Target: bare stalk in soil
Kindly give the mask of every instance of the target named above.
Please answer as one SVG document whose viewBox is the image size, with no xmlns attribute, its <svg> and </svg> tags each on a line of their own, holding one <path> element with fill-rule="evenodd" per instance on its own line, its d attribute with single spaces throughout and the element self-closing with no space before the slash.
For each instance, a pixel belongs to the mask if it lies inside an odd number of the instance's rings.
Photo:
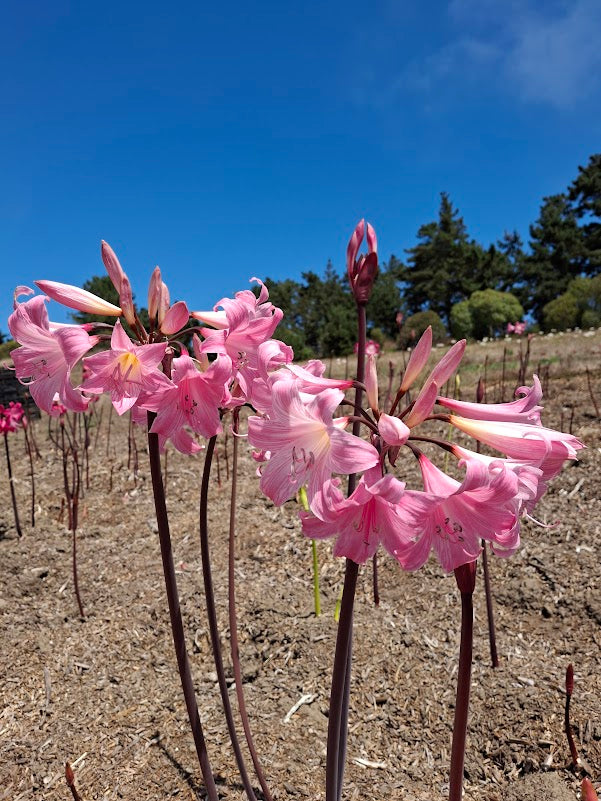
<svg viewBox="0 0 601 801">
<path fill-rule="evenodd" d="M 18 537 L 22 537 L 22 532 L 19 517 L 13 477 L 9 450 L 8 437 L 8 432 L 4 431 L 4 436 L 5 452 L 8 474 L 11 496 L 15 525 Z"/>
<path fill-rule="evenodd" d="M 31 524 L 32 528 L 35 528 L 35 504 L 36 500 L 35 491 L 35 474 L 33 458 L 33 448 L 29 433 L 29 425 L 28 423 L 23 427 L 30 468 L 31 494 Z"/>
<path fill-rule="evenodd" d="M 170 535 L 169 524 L 161 470 L 158 435 L 149 432 L 156 414 L 148 411 L 148 435 L 149 457 L 156 515 L 165 583 L 174 645 L 183 692 L 197 754 L 209 801 L 219 801 L 200 720 L 185 641 Z"/>
<path fill-rule="evenodd" d="M 217 436 L 213 436 L 208 441 L 205 456 L 205 461 L 201 484 L 199 517 L 201 554 L 202 562 L 205 597 L 213 657 L 219 685 L 220 693 L 230 739 L 243 786 L 249 801 L 256 801 L 256 797 L 252 788 L 241 750 L 235 727 L 222 658 L 220 634 L 218 626 L 211 566 L 208 533 L 208 491 L 211 465 Z"/>
</svg>

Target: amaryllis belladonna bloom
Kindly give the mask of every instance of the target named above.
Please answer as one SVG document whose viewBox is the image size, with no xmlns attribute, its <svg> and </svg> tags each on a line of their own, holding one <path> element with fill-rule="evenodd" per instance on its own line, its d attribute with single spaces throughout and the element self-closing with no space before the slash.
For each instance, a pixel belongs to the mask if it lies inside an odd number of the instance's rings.
<svg viewBox="0 0 601 801">
<path fill-rule="evenodd" d="M 72 386 L 70 378 L 73 367 L 90 348 L 99 341 L 97 337 L 91 337 L 82 327 L 70 326 L 51 329 L 44 296 L 37 296 L 19 304 L 15 299 L 15 309 L 8 320 L 11 335 L 21 345 L 11 352 L 18 380 L 27 385 L 35 402 L 42 410 L 54 415 L 53 400 L 56 393 L 62 402 L 71 411 L 85 411 L 89 402 Z"/>
<path fill-rule="evenodd" d="M 84 363 L 90 374 L 81 385 L 83 391 L 94 393 L 109 392 L 115 410 L 121 415 L 135 404 L 143 391 L 147 395 L 161 392 L 172 387 L 172 383 L 158 367 L 165 354 L 166 344 L 162 343 L 143 345 L 137 345 L 132 342 L 118 320 L 113 330 L 110 349 L 86 358 Z"/>
<path fill-rule="evenodd" d="M 335 389 L 326 389 L 308 402 L 303 402 L 295 382 L 276 380 L 273 384 L 273 398 L 269 417 L 250 416 L 248 424 L 248 441 L 261 451 L 271 451 L 271 457 L 262 470 L 261 489 L 279 506 L 293 496 L 302 485 L 308 484 L 309 503 L 321 491 L 333 472 L 347 473 L 364 470 L 374 466 L 380 459 L 373 446 L 343 430 L 348 418 L 333 419 L 333 413 L 344 397 L 343 392 Z"/>
</svg>

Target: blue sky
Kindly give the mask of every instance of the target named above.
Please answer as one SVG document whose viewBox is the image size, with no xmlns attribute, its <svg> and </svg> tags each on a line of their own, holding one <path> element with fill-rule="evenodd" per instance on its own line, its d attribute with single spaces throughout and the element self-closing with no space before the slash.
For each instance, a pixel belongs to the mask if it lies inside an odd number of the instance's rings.
<svg viewBox="0 0 601 801">
<path fill-rule="evenodd" d="M 487 245 L 515 227 L 526 238 L 543 196 L 564 190 L 601 141 L 601 16 L 598 1 L 456 0 L 449 2 L 354 2 L 202 3 L 90 3 L 45 1 L 5 5 L 1 61 L 0 206 L 2 320 L 11 312 L 13 286 L 44 278 L 79 284 L 103 270 L 98 245 L 103 237 L 115 248 L 143 305 L 151 270 L 158 263 L 174 299 L 185 299 L 192 308 L 205 308 L 248 284 L 250 276 L 296 277 L 309 268 L 321 272 L 329 257 L 341 270 L 347 240 L 358 218 L 365 216 L 377 229 L 383 259 L 414 244 L 418 226 L 436 217 L 441 189 L 448 191 L 465 219 L 470 235 Z M 53 302 L 51 318 L 68 319 Z"/>
</svg>

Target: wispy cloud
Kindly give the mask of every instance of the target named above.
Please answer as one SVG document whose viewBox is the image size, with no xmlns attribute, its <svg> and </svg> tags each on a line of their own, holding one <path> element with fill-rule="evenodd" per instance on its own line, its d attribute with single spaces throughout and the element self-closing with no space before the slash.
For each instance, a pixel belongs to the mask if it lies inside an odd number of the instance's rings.
<svg viewBox="0 0 601 801">
<path fill-rule="evenodd" d="M 589 97 L 599 88 L 601 60 L 601 10 L 598 0 L 569 0 L 565 2 L 520 2 L 513 0 L 501 3 L 496 0 L 451 0 L 449 12 L 459 26 L 470 29 L 475 40 L 483 45 L 496 43 L 503 52 L 499 64 L 509 86 L 525 101 L 547 103 L 563 109 Z"/>
<path fill-rule="evenodd" d="M 444 45 L 427 56 L 406 65 L 390 89 L 395 93 L 412 89 L 426 93 L 439 93 L 455 86 L 468 87 L 486 83 L 489 89 L 508 92 L 525 102 L 546 104 L 561 109 L 569 109 L 593 96 L 601 85 L 601 8 L 598 0 L 543 0 L 539 2 L 518 0 L 451 0 L 448 7 L 449 22 L 455 33 Z"/>
</svg>

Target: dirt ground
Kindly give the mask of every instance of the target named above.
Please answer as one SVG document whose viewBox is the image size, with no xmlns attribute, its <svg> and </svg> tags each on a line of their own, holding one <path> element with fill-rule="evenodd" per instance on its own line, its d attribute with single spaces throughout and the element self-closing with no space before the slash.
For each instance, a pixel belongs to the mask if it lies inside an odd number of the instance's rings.
<svg viewBox="0 0 601 801">
<path fill-rule="evenodd" d="M 205 798 L 177 674 L 169 625 L 143 431 L 135 432 L 140 458 L 138 476 L 128 464 L 127 420 L 114 417 L 108 442 L 107 403 L 90 458 L 90 485 L 82 499 L 78 546 L 80 583 L 86 618 L 80 620 L 72 590 L 70 538 L 62 505 L 61 458 L 47 438 L 46 418 L 34 426 L 42 457 L 36 463 L 36 528 L 29 526 L 29 469 L 21 435 L 11 442 L 24 536 L 16 538 L 5 467 L 0 471 L 0 799 L 52 801 L 71 798 L 64 777 L 64 761 L 73 763 L 77 786 L 83 800 Z M 594 782 L 601 781 L 601 448 L 599 423 L 585 373 L 601 402 L 601 332 L 534 338 L 529 373 L 539 370 L 548 395 L 543 424 L 572 430 L 588 445 L 578 463 L 568 463 L 535 512 L 546 528 L 524 520 L 522 547 L 511 560 L 491 559 L 500 667 L 491 669 L 481 574 L 476 591 L 473 684 L 465 774 L 465 798 L 474 801 L 572 800 L 579 797 L 563 727 L 564 680 L 567 664 L 574 663 L 575 677 L 572 717 L 576 740 Z M 313 615 L 310 544 L 302 538 L 294 501 L 279 509 L 261 496 L 246 442 L 242 443 L 237 541 L 237 589 L 244 688 L 258 749 L 275 799 L 323 799 L 328 699 L 336 628 L 334 610 L 342 585 L 343 562 L 332 560 L 330 543 L 319 543 L 322 617 Z M 380 607 L 373 606 L 370 567 L 361 570 L 357 603 L 345 799 L 428 801 L 446 798 L 459 636 L 459 599 L 455 583 L 432 559 L 419 573 L 406 574 L 384 553 L 380 558 Z M 244 798 L 222 717 L 206 622 L 198 537 L 198 491 L 202 460 L 168 452 L 167 496 L 184 621 L 202 720 L 221 797 Z M 219 441 L 220 486 L 214 463 L 209 521 L 219 617 L 229 675 L 227 624 L 227 533 L 232 439 Z M 471 345 L 461 375 L 461 397 L 471 399 L 486 358 L 488 400 L 509 399 L 518 367 L 516 342 Z M 413 463 L 408 457 L 399 465 L 403 478 L 417 487 Z M 307 701 L 286 721 L 286 714 L 304 695 Z M 334 375 L 347 369 L 344 359 L 331 365 Z M 398 362 L 398 354 L 381 356 L 383 376 L 389 357 Z M 504 381 L 501 354 L 506 348 Z"/>
</svg>

